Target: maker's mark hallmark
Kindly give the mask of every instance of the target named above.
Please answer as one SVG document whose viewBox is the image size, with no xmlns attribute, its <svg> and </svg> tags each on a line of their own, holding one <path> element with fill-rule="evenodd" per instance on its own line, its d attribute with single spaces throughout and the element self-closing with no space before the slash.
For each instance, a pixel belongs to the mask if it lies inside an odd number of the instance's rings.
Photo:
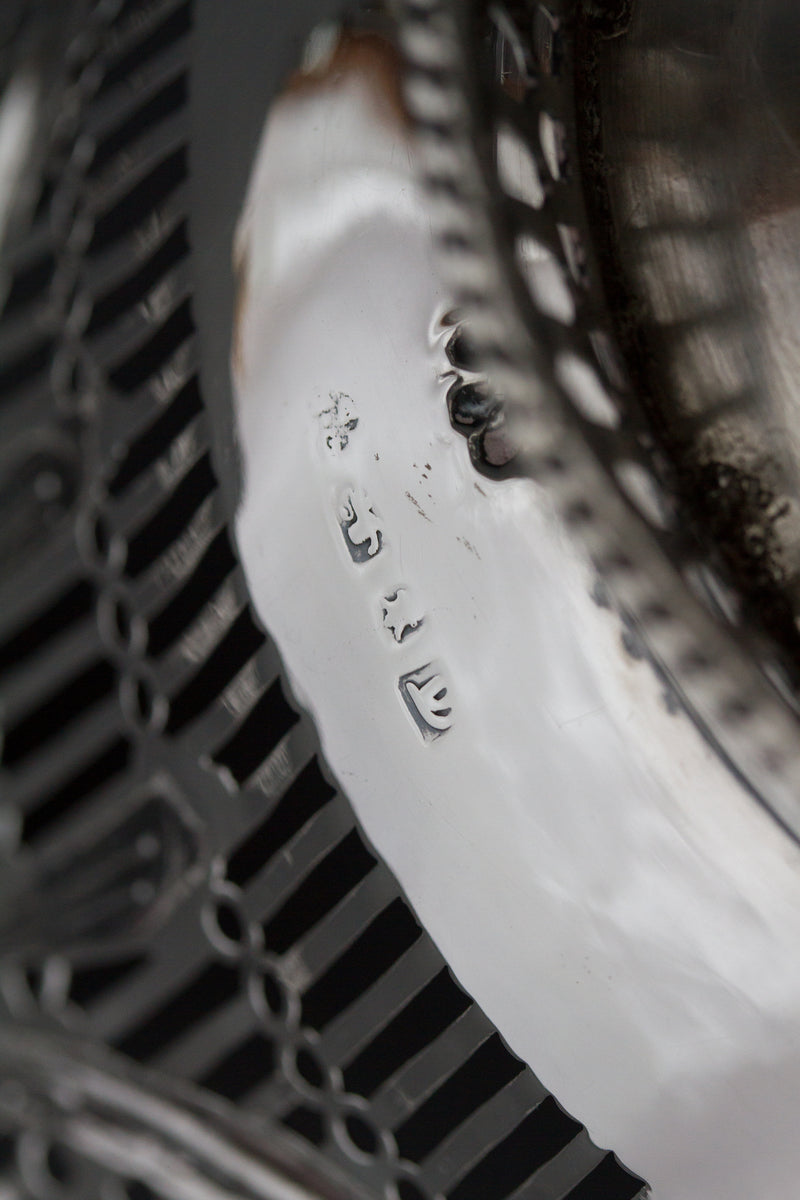
<svg viewBox="0 0 800 1200">
<path fill-rule="evenodd" d="M 423 617 L 416 614 L 406 588 L 398 588 L 383 597 L 382 604 L 382 612 L 383 626 L 393 637 L 395 642 L 399 644 L 405 641 L 408 636 L 420 628 L 423 623 Z"/>
<path fill-rule="evenodd" d="M 440 737 L 450 729 L 452 709 L 448 700 L 448 687 L 442 675 L 429 663 L 400 677 L 399 683 L 400 693 L 412 718 L 426 741 L 433 741 Z"/>
<path fill-rule="evenodd" d="M 366 492 L 362 489 L 349 488 L 340 504 L 339 522 L 348 552 L 355 563 L 365 563 L 379 554 L 383 545 L 383 536 L 380 526 L 380 522 L 372 507 Z"/>
</svg>

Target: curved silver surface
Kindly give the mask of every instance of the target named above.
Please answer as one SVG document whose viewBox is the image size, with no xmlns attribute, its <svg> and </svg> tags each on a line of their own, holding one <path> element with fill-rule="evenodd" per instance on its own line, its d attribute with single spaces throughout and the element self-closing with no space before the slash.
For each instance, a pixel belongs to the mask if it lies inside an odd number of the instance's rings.
<svg viewBox="0 0 800 1200">
<path fill-rule="evenodd" d="M 453 332 L 452 295 L 439 274 L 427 202 L 416 183 L 417 151 L 397 102 L 391 54 L 376 41 L 328 40 L 267 121 L 236 242 L 241 301 L 233 365 L 245 485 L 236 529 L 254 604 L 278 640 L 296 695 L 315 717 L 329 763 L 348 789 L 365 830 L 390 864 L 448 961 L 517 1052 L 603 1145 L 612 1145 L 664 1200 L 776 1198 L 792 1187 L 800 1165 L 789 1114 L 800 1107 L 800 975 L 792 953 L 800 927 L 800 852 L 710 745 L 605 602 L 587 552 L 554 513 L 547 491 L 526 480 L 491 481 L 474 475 L 466 444 L 449 426 L 445 397 L 455 377 L 444 350 Z M 606 420 L 603 389 L 563 362 L 562 372 Z M 533 257 L 529 271 L 544 300 L 558 303 L 552 277 Z"/>
<path fill-rule="evenodd" d="M 797 247 L 799 234 L 797 50 L 800 38 L 796 6 L 788 0 L 712 5 L 644 1 L 633 6 L 630 21 L 617 38 L 597 41 L 594 98 L 599 128 L 592 144 L 597 181 L 606 193 L 605 219 L 624 326 L 634 333 L 647 364 L 639 378 L 679 468 L 698 520 L 750 601 L 748 620 L 767 626 L 796 659 L 800 537 L 798 416 L 800 367 L 796 329 L 800 297 Z"/>
<path fill-rule="evenodd" d="M 646 436 L 616 350 L 582 198 L 570 0 L 505 7 L 452 0 L 398 2 L 403 68 L 389 25 L 379 14 L 368 34 L 320 28 L 269 114 L 233 252 L 240 293 L 232 358 L 244 491 L 236 525 L 244 572 L 227 534 L 238 479 L 226 430 L 227 302 L 218 271 L 267 47 L 290 46 L 315 0 L 285 10 L 293 30 L 270 31 L 271 11 L 257 1 L 79 0 L 66 7 L 64 77 L 51 90 L 62 117 L 44 150 L 48 182 L 8 254 L 8 310 L 0 323 L 3 555 L 15 565 L 1 582 L 0 1170 L 12 1191 L 37 1199 L 268 1196 L 300 1190 L 310 1170 L 317 1193 L 366 1190 L 387 1200 L 575 1200 L 642 1195 L 642 1183 L 598 1146 L 611 1146 L 664 1200 L 768 1200 L 792 1194 L 799 1167 L 792 1117 L 798 1112 L 799 724 L 768 656 L 715 567 L 685 534 L 685 517 Z M 693 256 L 658 258 L 649 303 L 684 302 L 719 276 L 747 320 L 760 296 L 740 230 Z M 754 351 L 712 322 L 670 378 L 681 392 L 767 378 L 756 320 Z M 209 120 L 209 105 L 192 111 L 189 96 L 225 78 L 231 119 Z M 705 244 L 693 164 L 671 175 Z M 636 23 L 600 21 L 612 55 L 638 37 Z M 774 512 L 791 592 L 791 509 Z M 792 95 L 783 85 L 769 98 L 774 119 L 790 124 Z M 757 6 L 758 20 L 780 30 L 789 8 Z M 197 133 L 198 111 L 232 143 Z M 712 6 L 746 28 L 741 5 Z M 670 36 L 662 9 L 642 8 Z"/>
</svg>

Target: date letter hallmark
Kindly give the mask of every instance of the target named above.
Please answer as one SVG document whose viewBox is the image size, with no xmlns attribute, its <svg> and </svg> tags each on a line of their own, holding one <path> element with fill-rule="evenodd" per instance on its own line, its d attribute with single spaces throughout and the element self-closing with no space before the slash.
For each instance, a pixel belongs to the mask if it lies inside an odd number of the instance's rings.
<svg viewBox="0 0 800 1200">
<path fill-rule="evenodd" d="M 424 622 L 423 616 L 415 615 L 416 610 L 413 608 L 406 588 L 397 588 L 395 591 L 384 596 L 382 602 L 382 612 L 383 626 L 393 637 L 395 642 L 399 644 L 405 641 L 408 636 L 420 628 Z"/>
<path fill-rule="evenodd" d="M 375 513 L 365 492 L 361 489 L 350 488 L 346 492 L 340 505 L 339 514 L 339 523 L 348 551 L 353 562 L 362 564 L 376 557 L 383 547 L 383 538 L 379 519 Z"/>
<path fill-rule="evenodd" d="M 400 693 L 411 716 L 425 741 L 433 741 L 442 736 L 451 728 L 451 719 L 452 709 L 448 701 L 448 688 L 442 676 L 433 665 L 429 663 L 400 677 L 399 683 Z"/>
</svg>

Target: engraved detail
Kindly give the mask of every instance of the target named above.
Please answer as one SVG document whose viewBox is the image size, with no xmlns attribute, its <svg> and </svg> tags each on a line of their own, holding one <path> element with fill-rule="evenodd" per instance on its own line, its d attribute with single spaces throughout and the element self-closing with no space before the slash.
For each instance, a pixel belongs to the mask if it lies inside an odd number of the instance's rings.
<svg viewBox="0 0 800 1200">
<path fill-rule="evenodd" d="M 399 684 L 400 692 L 411 716 L 425 741 L 432 741 L 440 737 L 450 729 L 452 708 L 448 702 L 448 688 L 442 676 L 433 665 L 429 663 L 400 677 Z"/>
<path fill-rule="evenodd" d="M 325 438 L 325 444 L 332 453 L 342 453 L 347 447 L 350 440 L 350 434 L 354 432 L 358 425 L 358 418 L 355 414 L 355 408 L 351 397 L 342 392 L 330 393 L 331 406 L 318 413 Z"/>
<path fill-rule="evenodd" d="M 398 644 L 403 642 L 407 637 L 423 625 L 423 616 L 414 616 L 415 610 L 411 605 L 408 589 L 404 588 L 398 588 L 392 593 L 385 595 L 382 601 L 383 626 L 393 637 Z"/>
<path fill-rule="evenodd" d="M 352 560 L 357 563 L 363 563 L 377 556 L 383 547 L 383 538 L 379 520 L 364 489 L 348 488 L 340 507 L 340 527 Z"/>
<path fill-rule="evenodd" d="M 452 726 L 452 709 L 448 699 L 448 687 L 438 667 L 428 663 L 399 677 L 398 686 L 404 703 L 424 742 L 429 743 L 444 735 Z M 358 567 L 377 557 L 385 548 L 382 518 L 377 514 L 366 490 L 359 482 L 348 486 L 340 492 L 336 515 L 351 561 Z M 370 574 L 376 589 L 382 617 L 382 627 L 398 646 L 411 639 L 416 646 L 415 636 L 427 622 L 426 613 L 419 607 L 416 595 L 407 586 L 389 585 L 396 566 L 390 545 L 388 553 L 374 575 Z M 426 651 L 416 650 L 413 654 L 422 656 Z M 423 632 L 422 644 L 428 639 Z"/>
</svg>

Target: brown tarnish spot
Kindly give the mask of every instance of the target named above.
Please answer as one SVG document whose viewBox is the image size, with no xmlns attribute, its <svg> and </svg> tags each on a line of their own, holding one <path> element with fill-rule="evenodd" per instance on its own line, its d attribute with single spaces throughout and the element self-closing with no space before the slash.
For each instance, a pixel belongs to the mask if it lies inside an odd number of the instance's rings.
<svg viewBox="0 0 800 1200">
<path fill-rule="evenodd" d="M 462 536 L 459 536 L 455 539 L 477 558 L 480 560 L 481 556 L 473 544 L 469 540 Z"/>
<path fill-rule="evenodd" d="M 416 498 L 408 491 L 406 491 L 405 496 L 412 504 L 421 517 L 430 523 L 432 523 L 430 519 L 420 505 Z"/>
<path fill-rule="evenodd" d="M 411 122 L 402 94 L 402 59 L 398 48 L 387 38 L 375 32 L 344 30 L 340 34 L 331 54 L 324 57 L 324 61 L 310 69 L 297 70 L 291 74 L 277 105 L 292 98 L 330 90 L 355 77 L 360 77 L 368 86 L 374 98 L 373 112 L 405 135 L 410 134 Z M 235 288 L 232 341 L 232 361 L 234 372 L 239 375 L 243 369 L 243 319 L 249 295 L 249 272 L 247 230 L 243 228 L 241 237 L 236 240 L 233 251 L 233 268 Z"/>
<path fill-rule="evenodd" d="M 373 31 L 345 30 L 340 33 L 335 49 L 320 65 L 308 70 L 295 70 L 288 81 L 283 95 L 307 94 L 337 86 L 349 78 L 360 77 L 371 88 L 377 102 L 376 112 L 390 123 L 399 126 L 405 131 L 410 130 L 410 118 L 404 102 L 402 87 L 402 59 L 398 48 L 387 38 Z"/>
</svg>

